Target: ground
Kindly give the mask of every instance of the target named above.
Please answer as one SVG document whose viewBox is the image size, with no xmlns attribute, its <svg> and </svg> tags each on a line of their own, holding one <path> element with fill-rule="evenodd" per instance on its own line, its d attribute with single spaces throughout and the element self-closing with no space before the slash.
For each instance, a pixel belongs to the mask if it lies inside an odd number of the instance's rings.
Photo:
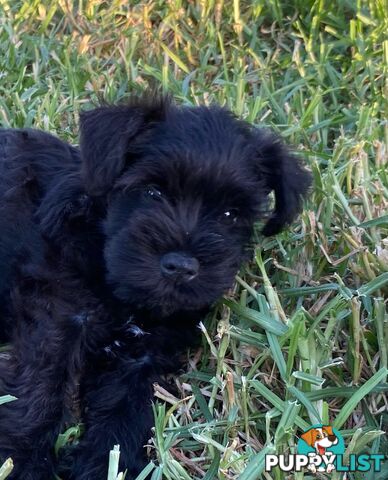
<svg viewBox="0 0 388 480">
<path fill-rule="evenodd" d="M 301 217 L 287 232 L 266 240 L 256 231 L 252 261 L 238 274 L 236 286 L 204 323 L 202 350 L 191 353 L 188 371 L 177 380 L 180 398 L 158 388 L 155 410 L 156 430 L 149 449 L 159 466 L 148 465 L 154 479 L 209 479 L 270 480 L 314 478 L 309 474 L 288 475 L 276 469 L 269 473 L 263 472 L 265 453 L 293 451 L 299 435 L 313 424 L 326 423 L 340 430 L 349 453 L 387 453 L 387 439 L 382 435 L 387 418 L 387 358 L 388 332 L 384 298 L 388 290 L 388 191 L 387 172 L 384 88 L 388 57 L 386 6 L 384 0 L 257 0 L 250 2 L 235 0 L 112 2 L 57 0 L 0 0 L 0 125 L 16 127 L 38 127 L 58 134 L 62 139 L 77 141 L 78 112 L 101 98 L 113 102 L 151 85 L 159 85 L 183 104 L 205 104 L 219 102 L 256 125 L 270 127 L 296 148 L 313 173 L 314 187 Z M 388 465 L 381 472 L 355 473 L 348 478 L 374 480 L 388 478 Z M 336 472 L 329 477 L 340 480 L 341 475 Z"/>
</svg>

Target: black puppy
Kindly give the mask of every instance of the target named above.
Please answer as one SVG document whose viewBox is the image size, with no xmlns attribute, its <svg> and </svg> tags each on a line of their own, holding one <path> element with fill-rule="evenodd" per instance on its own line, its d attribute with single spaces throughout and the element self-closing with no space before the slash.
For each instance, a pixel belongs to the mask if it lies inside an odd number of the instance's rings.
<svg viewBox="0 0 388 480">
<path fill-rule="evenodd" d="M 238 120 L 229 112 L 219 107 L 176 107 L 169 100 L 141 98 L 125 106 L 103 107 L 82 114 L 80 149 L 70 146 L 50 135 L 32 130 L 0 130 L 0 303 L 3 321 L 3 337 L 11 338 L 11 350 L 0 363 L 0 394 L 14 394 L 19 400 L 0 406 L 0 461 L 10 456 L 15 460 L 13 478 L 50 479 L 56 469 L 53 446 L 57 433 L 69 424 L 82 420 L 86 430 L 79 444 L 64 454 L 63 478 L 82 480 L 106 478 L 108 452 L 116 442 L 121 445 L 121 466 L 128 469 L 130 479 L 144 466 L 143 446 L 146 442 L 152 425 L 152 384 L 164 375 L 178 370 L 180 354 L 196 339 L 196 325 L 216 300 L 232 285 L 236 271 L 245 258 L 254 223 L 266 209 L 268 193 L 275 191 L 275 208 L 263 231 L 267 236 L 279 232 L 299 212 L 311 178 L 296 159 L 277 139 Z"/>
</svg>

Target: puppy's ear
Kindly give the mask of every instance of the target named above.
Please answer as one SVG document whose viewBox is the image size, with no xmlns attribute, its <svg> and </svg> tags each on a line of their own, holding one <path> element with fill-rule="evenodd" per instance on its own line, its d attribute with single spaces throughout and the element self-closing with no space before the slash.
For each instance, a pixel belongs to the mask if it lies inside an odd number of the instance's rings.
<svg viewBox="0 0 388 480">
<path fill-rule="evenodd" d="M 315 429 L 311 429 L 301 435 L 301 437 L 308 445 L 312 446 L 314 445 L 315 437 Z"/>
<path fill-rule="evenodd" d="M 305 197 L 311 183 L 311 176 L 309 172 L 302 167 L 298 158 L 277 138 L 259 130 L 256 133 L 256 150 L 258 153 L 256 167 L 260 180 L 264 182 L 264 187 L 268 192 L 273 191 L 275 198 L 275 207 L 269 219 L 263 229 L 263 234 L 267 236 L 273 235 L 281 231 L 285 226 L 290 224 L 301 210 L 303 198 Z"/>
<path fill-rule="evenodd" d="M 46 237 L 60 239 L 71 223 L 82 218 L 86 225 L 94 207 L 92 198 L 86 195 L 78 176 L 74 174 L 65 177 L 61 180 L 52 188 L 48 191 L 36 212 L 35 217 L 39 224 L 41 231 Z"/>
<path fill-rule="evenodd" d="M 166 108 L 169 103 L 169 98 L 156 97 L 151 94 L 148 99 L 144 96 L 140 98 L 134 98 L 127 105 L 115 106 L 102 106 L 93 110 L 80 113 L 80 146 L 83 165 L 82 170 L 82 175 L 86 191 L 92 195 L 101 195 L 105 193 L 112 187 L 115 180 L 123 171 L 127 162 L 126 152 L 130 144 L 141 134 L 148 130 L 153 123 L 160 121 L 165 117 Z"/>
<path fill-rule="evenodd" d="M 322 430 L 328 434 L 330 436 L 335 435 L 333 431 L 333 427 L 329 426 L 322 426 Z"/>
</svg>

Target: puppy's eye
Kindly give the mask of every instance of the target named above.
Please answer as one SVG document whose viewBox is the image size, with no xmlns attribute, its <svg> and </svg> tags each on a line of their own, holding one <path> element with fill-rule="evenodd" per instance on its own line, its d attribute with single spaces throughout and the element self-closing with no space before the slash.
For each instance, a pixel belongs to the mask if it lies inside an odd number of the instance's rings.
<svg viewBox="0 0 388 480">
<path fill-rule="evenodd" d="M 236 223 L 238 219 L 238 215 L 239 213 L 238 209 L 230 209 L 226 211 L 220 216 L 220 221 L 221 221 L 226 224 L 231 225 Z"/>
<path fill-rule="evenodd" d="M 146 197 L 151 198 L 155 200 L 159 200 L 162 196 L 162 194 L 160 190 L 153 186 L 149 186 L 145 189 L 144 193 Z"/>
</svg>

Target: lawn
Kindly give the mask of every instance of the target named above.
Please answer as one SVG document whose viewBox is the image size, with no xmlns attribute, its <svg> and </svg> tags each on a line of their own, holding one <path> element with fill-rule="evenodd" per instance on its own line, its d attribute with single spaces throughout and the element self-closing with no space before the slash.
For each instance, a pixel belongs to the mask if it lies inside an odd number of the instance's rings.
<svg viewBox="0 0 388 480">
<path fill-rule="evenodd" d="M 269 480 L 318 478 L 306 473 L 286 474 L 277 468 L 268 473 L 264 472 L 264 454 L 294 452 L 299 436 L 313 424 L 330 424 L 340 431 L 346 443 L 345 457 L 351 454 L 388 452 L 388 439 L 383 433 L 388 423 L 387 369 L 388 325 L 385 300 L 388 290 L 388 193 L 386 143 L 388 136 L 384 95 L 388 63 L 387 12 L 384 0 L 264 0 L 130 1 L 60 0 L 0 0 L 0 125 L 41 128 L 77 143 L 78 112 L 101 99 L 116 102 L 151 85 L 171 93 L 179 104 L 221 103 L 253 124 L 271 128 L 297 149 L 314 176 L 314 185 L 304 212 L 289 230 L 273 238 L 261 237 L 259 224 L 253 243 L 252 261 L 239 272 L 233 291 L 219 303 L 210 317 L 204 321 L 201 351 L 189 353 L 189 369 L 176 380 L 180 398 L 158 388 L 155 400 L 155 434 L 148 450 L 156 461 L 148 466 L 153 479 L 212 479 Z M 379 472 L 348 474 L 349 479 L 382 480 L 388 478 L 388 463 Z M 344 476 L 338 472 L 328 477 L 339 480 Z"/>
</svg>

